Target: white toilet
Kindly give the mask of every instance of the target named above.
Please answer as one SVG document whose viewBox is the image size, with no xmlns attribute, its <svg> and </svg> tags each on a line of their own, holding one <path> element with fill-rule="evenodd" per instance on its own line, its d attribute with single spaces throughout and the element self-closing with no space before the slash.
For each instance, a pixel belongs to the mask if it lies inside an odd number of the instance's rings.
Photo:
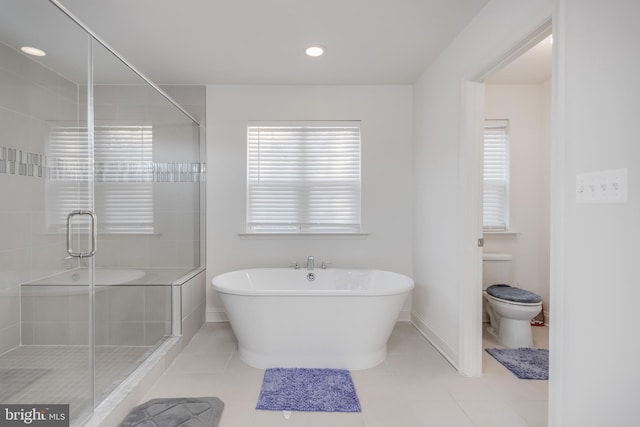
<svg viewBox="0 0 640 427">
<path fill-rule="evenodd" d="M 510 348 L 532 347 L 533 343 L 530 321 L 542 311 L 542 299 L 535 293 L 507 285 L 511 282 L 511 266 L 512 256 L 508 254 L 485 253 L 483 259 L 483 296 L 486 303 L 484 303 L 490 324 L 487 328 L 487 332 L 494 336 L 502 346 Z"/>
</svg>

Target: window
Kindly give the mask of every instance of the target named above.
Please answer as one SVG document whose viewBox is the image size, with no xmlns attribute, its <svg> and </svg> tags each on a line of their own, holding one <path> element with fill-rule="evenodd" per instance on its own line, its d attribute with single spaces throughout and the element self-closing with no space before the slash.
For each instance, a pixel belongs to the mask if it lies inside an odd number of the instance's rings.
<svg viewBox="0 0 640 427">
<path fill-rule="evenodd" d="M 361 141 L 360 122 L 293 122 L 279 123 L 271 122 L 249 123 L 247 133 L 247 233 L 356 233 L 360 231 L 361 169 Z"/>
<path fill-rule="evenodd" d="M 484 156 L 483 179 L 484 190 L 483 195 L 483 227 L 485 231 L 507 231 L 509 221 L 509 156 L 508 133 L 508 120 L 486 120 L 484 131 Z"/>
<path fill-rule="evenodd" d="M 77 209 L 89 209 L 93 206 L 88 189 L 88 179 L 94 179 L 95 203 L 95 211 L 98 217 L 98 231 L 102 233 L 119 233 L 148 234 L 154 231 L 153 201 L 152 126 L 134 126 L 96 126 L 94 130 L 94 176 L 88 176 L 90 171 L 87 128 L 58 126 L 51 129 L 49 147 L 50 176 L 47 182 L 47 220 L 50 231 L 61 231 L 66 229 L 66 218 L 68 213 Z"/>
</svg>

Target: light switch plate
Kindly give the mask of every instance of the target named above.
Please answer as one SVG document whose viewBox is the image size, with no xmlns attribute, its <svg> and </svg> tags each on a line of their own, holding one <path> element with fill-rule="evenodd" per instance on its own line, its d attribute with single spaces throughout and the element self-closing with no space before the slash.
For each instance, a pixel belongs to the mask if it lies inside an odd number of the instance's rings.
<svg viewBox="0 0 640 427">
<path fill-rule="evenodd" d="M 627 168 L 622 169 L 610 170 L 578 174 L 576 177 L 576 202 L 581 203 L 627 203 Z"/>
</svg>

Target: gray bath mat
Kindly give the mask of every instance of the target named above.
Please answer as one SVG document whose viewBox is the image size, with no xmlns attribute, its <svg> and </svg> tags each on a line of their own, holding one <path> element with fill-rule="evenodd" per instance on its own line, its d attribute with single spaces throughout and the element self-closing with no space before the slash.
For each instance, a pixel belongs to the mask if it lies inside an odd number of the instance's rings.
<svg viewBox="0 0 640 427">
<path fill-rule="evenodd" d="M 548 380 L 549 353 L 547 349 L 528 348 L 506 349 L 489 348 L 485 350 L 520 379 L 525 379 Z"/>
<path fill-rule="evenodd" d="M 0 402 L 5 402 L 22 390 L 27 387 L 41 377 L 50 372 L 50 369 L 32 368 L 2 368 L 0 371 Z"/>
<path fill-rule="evenodd" d="M 164 398 L 154 399 L 140 405 L 133 409 L 118 427 L 217 427 L 223 410 L 224 404 L 221 400 L 215 397 L 202 397 L 200 398 Z"/>
</svg>

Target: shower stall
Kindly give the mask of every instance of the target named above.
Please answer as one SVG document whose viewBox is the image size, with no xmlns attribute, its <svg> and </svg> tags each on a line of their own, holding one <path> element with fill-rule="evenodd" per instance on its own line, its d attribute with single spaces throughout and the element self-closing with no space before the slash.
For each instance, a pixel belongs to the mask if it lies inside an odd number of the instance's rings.
<svg viewBox="0 0 640 427">
<path fill-rule="evenodd" d="M 0 0 L 0 211 L 0 405 L 70 404 L 71 425 L 81 425 L 110 393 L 169 337 L 180 335 L 180 284 L 203 271 L 202 200 L 204 181 L 203 145 L 198 121 L 166 94 L 179 88 L 159 89 L 119 56 L 55 0 Z M 22 47 L 38 47 L 40 56 L 24 53 Z"/>
</svg>

